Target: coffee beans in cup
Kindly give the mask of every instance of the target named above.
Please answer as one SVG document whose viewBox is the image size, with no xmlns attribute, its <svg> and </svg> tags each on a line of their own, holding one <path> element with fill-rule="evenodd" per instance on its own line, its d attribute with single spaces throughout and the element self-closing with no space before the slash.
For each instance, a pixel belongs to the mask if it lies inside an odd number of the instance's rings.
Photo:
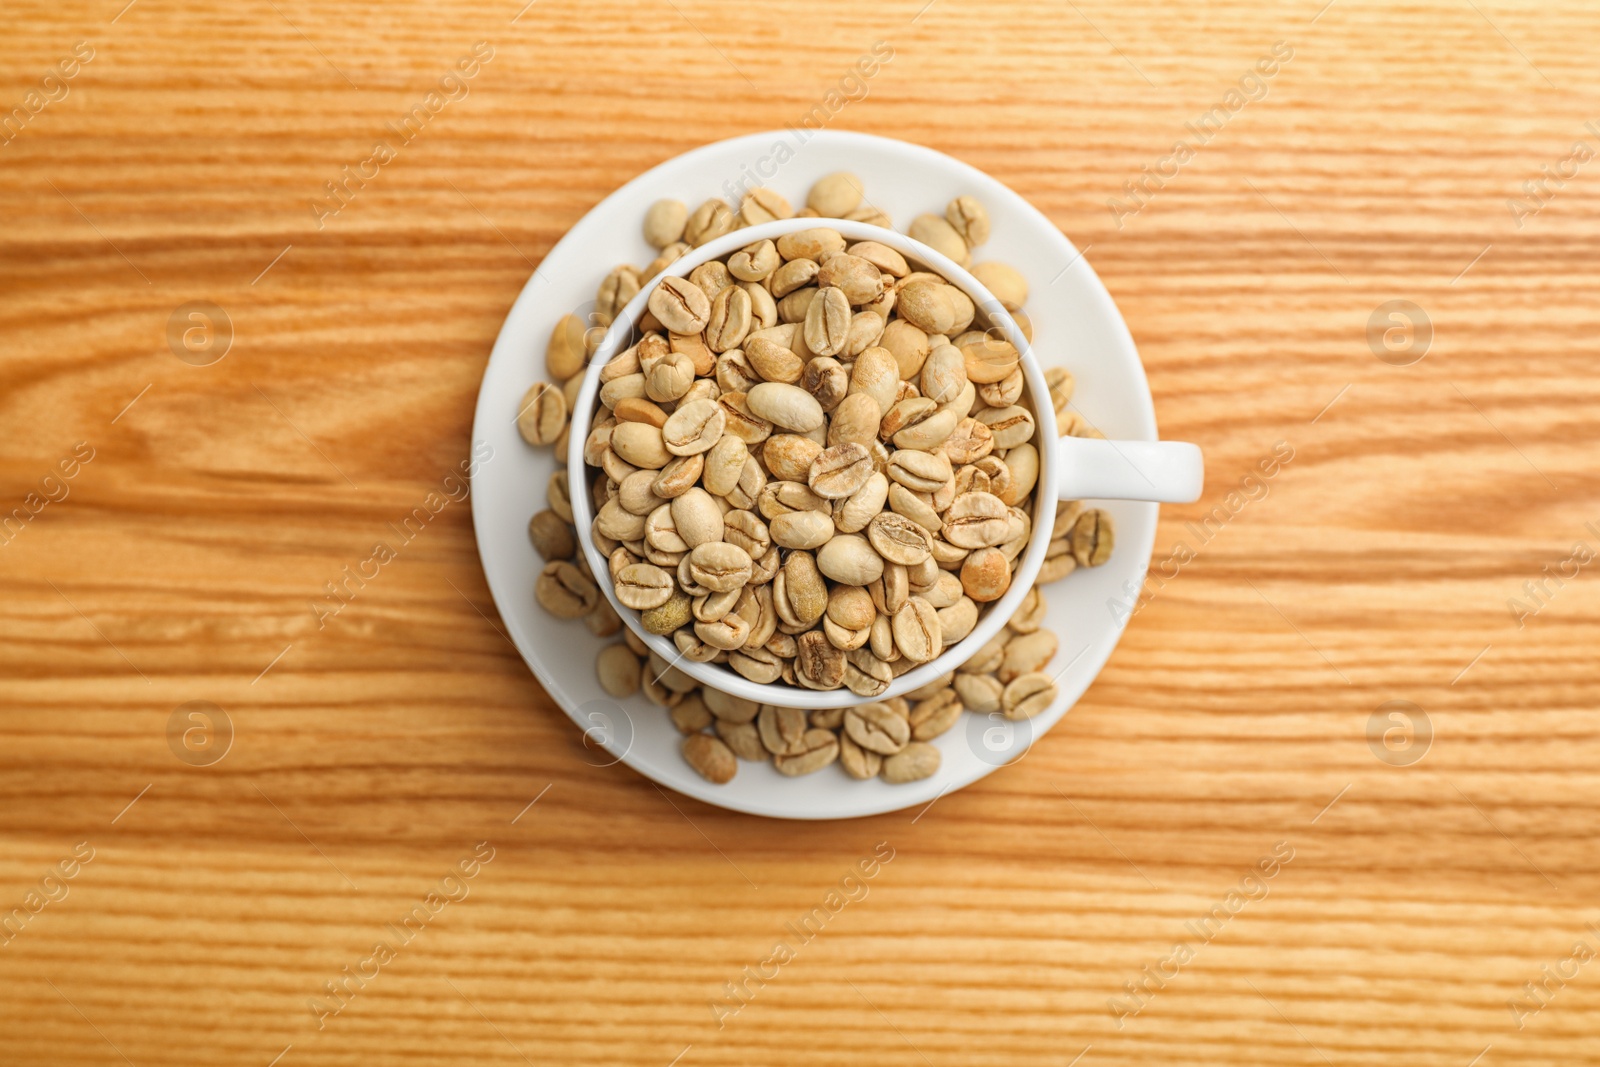
<svg viewBox="0 0 1600 1067">
<path fill-rule="evenodd" d="M 1098 436 L 1070 407 L 1074 378 L 1061 367 L 1046 370 L 1049 397 L 1028 397 L 1017 350 L 985 327 L 967 294 L 876 241 L 852 241 L 824 224 L 749 245 L 654 287 L 639 327 L 641 339 L 601 369 L 600 405 L 581 448 L 591 484 L 569 487 L 564 470 L 550 479 L 548 508 L 530 521 L 530 538 L 547 563 L 535 586 L 536 600 L 558 618 L 582 618 L 602 637 L 622 628 L 597 585 L 605 581 L 648 631 L 671 638 L 681 658 L 720 663 L 753 681 L 807 690 L 843 688 L 867 698 L 971 632 L 986 607 L 1004 595 L 1031 533 L 1039 456 L 1033 405 L 1049 402 L 1063 435 Z M 962 668 L 908 695 L 841 711 L 807 711 L 748 703 L 695 682 L 628 632 L 596 660 L 603 690 L 619 698 L 640 690 L 685 733 L 684 759 L 711 782 L 731 781 L 740 761 L 769 760 L 782 775 L 810 774 L 837 761 L 851 777 L 909 783 L 937 772 L 940 750 L 929 742 L 951 729 L 964 709 L 1022 719 L 1043 712 L 1058 695 L 1046 668 L 1057 647 L 1035 587 L 1003 630 Z M 662 199 L 646 215 L 643 233 L 660 255 L 643 270 L 620 265 L 601 282 L 590 323 L 567 315 L 552 330 L 545 365 L 560 386 L 537 384 L 526 395 L 517 423 L 528 443 L 570 449 L 567 420 L 588 360 L 622 305 L 686 250 L 744 226 L 796 215 L 855 218 L 887 226 L 888 219 L 862 203 L 860 180 L 838 173 L 820 180 L 799 212 L 772 190 L 756 190 L 736 209 L 717 199 L 694 208 Z M 1110 515 L 1069 501 L 1057 506 L 1041 584 L 1106 561 L 1114 544 Z M 967 195 L 913 223 L 911 233 L 962 264 L 989 237 L 990 221 L 980 201 Z M 1021 273 L 992 261 L 972 266 L 1031 337 Z M 590 492 L 595 518 L 588 532 L 571 528 L 570 492 Z M 608 559 L 607 574 L 593 576 L 574 544 L 587 535 Z"/>
</svg>

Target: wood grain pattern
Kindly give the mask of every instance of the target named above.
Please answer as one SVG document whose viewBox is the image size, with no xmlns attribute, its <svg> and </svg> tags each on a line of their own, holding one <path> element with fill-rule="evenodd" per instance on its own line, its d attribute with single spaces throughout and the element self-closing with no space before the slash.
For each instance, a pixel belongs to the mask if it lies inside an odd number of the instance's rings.
<svg viewBox="0 0 1600 1067">
<path fill-rule="evenodd" d="M 1596 373 L 1600 163 L 1587 162 L 1519 223 L 1506 203 L 1585 143 L 1600 151 L 1595 11 L 1579 3 L 1086 4 L 580 3 L 207 3 L 17 0 L 0 43 L 0 117 L 85 40 L 96 54 L 0 151 L 0 510 L 9 514 L 80 441 L 95 450 L 69 489 L 0 546 L 0 911 L 9 915 L 81 841 L 95 854 L 0 950 L 0 1062 L 20 1064 L 837 1064 L 1531 1064 L 1600 1063 L 1600 963 L 1548 980 L 1596 932 L 1600 595 L 1591 569 L 1545 586 L 1545 606 L 1519 629 L 1506 602 L 1600 536 Z M 781 826 L 669 796 L 625 769 L 588 767 L 577 735 L 497 632 L 464 505 L 451 505 L 323 631 L 306 604 L 465 456 L 473 401 L 492 338 L 532 265 L 600 197 L 646 167 L 706 141 L 798 121 L 876 39 L 896 56 L 833 124 L 921 141 L 980 166 L 1025 194 L 1088 252 L 1141 344 L 1164 432 L 1207 448 L 1207 499 L 1163 512 L 1158 562 L 1282 439 L 1296 457 L 1149 600 L 1087 698 L 1025 761 L 925 810 L 845 824 Z M 496 50 L 472 84 L 321 230 L 309 204 L 481 39 Z M 1295 56 L 1119 229 L 1107 207 L 1281 40 Z M 482 840 L 496 856 L 320 1030 L 307 1001 L 354 966 Z M 882 841 L 895 857 L 721 1027 L 712 1006 Z M 191 768 L 167 748 L 168 716 L 191 699 L 217 702 L 238 730 L 226 760 Z M 1426 358 L 1405 368 L 1379 362 L 1366 341 L 1369 315 L 1391 298 L 1419 303 L 1436 331 Z M 228 310 L 233 350 L 207 368 L 180 363 L 165 342 L 173 308 L 203 298 Z M 1390 767 L 1368 749 L 1369 719 L 1397 698 L 1425 708 L 1436 735 L 1421 763 Z M 1294 857 L 1207 942 L 1188 932 L 1283 840 Z M 1179 943 L 1194 953 L 1122 1026 L 1108 1004 Z"/>
</svg>

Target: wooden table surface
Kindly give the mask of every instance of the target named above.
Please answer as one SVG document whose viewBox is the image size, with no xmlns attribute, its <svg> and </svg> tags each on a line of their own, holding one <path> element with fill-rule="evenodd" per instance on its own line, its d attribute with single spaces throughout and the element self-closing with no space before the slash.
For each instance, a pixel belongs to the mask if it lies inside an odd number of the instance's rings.
<svg viewBox="0 0 1600 1067">
<path fill-rule="evenodd" d="M 13 0 L 0 41 L 0 369 L 0 572 L 6 609 L 0 616 L 0 1063 L 33 1065 L 592 1064 L 1555 1064 L 1600 1063 L 1600 778 L 1595 720 L 1600 626 L 1597 334 L 1600 89 L 1593 8 L 1463 0 L 1265 4 L 571 2 L 368 3 Z M 534 262 L 603 195 L 645 168 L 706 141 L 801 121 L 878 40 L 894 55 L 827 123 L 920 141 L 984 168 L 1031 199 L 1089 254 L 1141 345 L 1164 433 L 1206 448 L 1208 491 L 1199 505 L 1164 509 L 1154 562 L 1164 568 L 1096 686 L 1026 760 L 924 810 L 838 824 L 790 825 L 715 810 L 593 761 L 497 629 L 465 503 L 453 503 L 324 630 L 308 605 L 466 456 L 473 402 L 493 337 Z M 311 206 L 482 40 L 493 55 L 335 216 Z M 192 300 L 223 308 L 234 335 L 224 358 L 200 367 L 175 357 L 168 324 Z M 224 760 L 178 759 L 188 701 L 214 702 L 234 732 Z M 1244 481 L 1280 441 L 1294 457 L 1266 482 Z M 807 941 L 791 927 L 821 907 L 827 925 Z"/>
</svg>

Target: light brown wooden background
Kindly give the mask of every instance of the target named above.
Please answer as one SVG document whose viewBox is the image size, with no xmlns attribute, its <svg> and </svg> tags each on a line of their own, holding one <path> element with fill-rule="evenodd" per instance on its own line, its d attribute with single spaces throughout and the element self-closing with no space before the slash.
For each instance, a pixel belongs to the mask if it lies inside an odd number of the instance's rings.
<svg viewBox="0 0 1600 1067">
<path fill-rule="evenodd" d="M 1505 202 L 1582 140 L 1600 151 L 1594 9 L 1481 0 L 1189 5 L 935 1 L 715 5 L 706 1 L 370 3 L 18 0 L 0 37 L 0 103 L 7 112 L 81 39 L 97 56 L 0 154 L 0 506 L 9 513 L 80 440 L 96 457 L 0 555 L 0 909 L 9 912 L 81 840 L 96 856 L 0 953 L 0 1060 L 8 1064 L 751 1064 L 1338 1064 L 1600 1064 L 1600 962 L 1590 962 L 1518 1031 L 1506 1003 L 1599 920 L 1598 576 L 1586 568 L 1519 630 L 1506 602 L 1583 540 L 1600 550 L 1596 361 L 1600 162 L 1591 162 L 1519 228 Z M 833 125 L 915 139 L 974 163 L 1020 190 L 1088 251 L 1142 346 L 1164 432 L 1208 450 L 1207 499 L 1163 512 L 1160 557 L 1281 438 L 1296 457 L 1141 613 L 1081 706 L 1021 763 L 927 809 L 845 824 L 789 825 L 729 814 L 663 792 L 623 768 L 597 769 L 496 627 L 464 505 L 453 505 L 324 631 L 306 604 L 465 456 L 476 385 L 502 317 L 536 261 L 595 201 L 640 170 L 706 141 L 795 121 L 878 39 L 896 55 Z M 307 204 L 479 39 L 497 50 L 478 78 L 321 232 Z M 483 839 L 498 854 L 454 903 L 319 1032 L 306 1004 Z M 1281 39 L 1295 59 L 1120 231 L 1104 204 Z M 1294 861 L 1120 1031 L 1106 1004 L 1283 839 Z M 707 1005 L 882 840 L 897 857 L 723 1029 Z M 197 698 L 226 708 L 238 737 L 220 764 L 191 768 L 168 750 L 168 716 Z M 189 367 L 167 349 L 168 315 L 196 298 L 225 307 L 237 337 L 221 363 Z M 1437 333 L 1423 361 L 1396 369 L 1368 349 L 1367 317 L 1396 297 L 1420 303 Z M 1389 767 L 1368 749 L 1369 717 L 1395 698 L 1425 708 L 1437 735 L 1420 764 Z"/>
</svg>

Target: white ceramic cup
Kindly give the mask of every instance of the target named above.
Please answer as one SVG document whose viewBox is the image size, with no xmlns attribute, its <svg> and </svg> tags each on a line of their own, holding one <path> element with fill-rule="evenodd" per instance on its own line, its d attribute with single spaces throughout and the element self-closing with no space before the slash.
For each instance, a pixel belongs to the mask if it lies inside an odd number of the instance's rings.
<svg viewBox="0 0 1600 1067">
<path fill-rule="evenodd" d="M 1016 321 L 973 275 L 934 249 L 886 228 L 840 219 L 793 218 L 742 228 L 690 251 L 649 281 L 613 322 L 593 355 L 572 413 L 568 466 L 571 504 L 579 543 L 601 590 L 619 616 L 660 658 L 707 686 L 759 703 L 820 709 L 851 707 L 888 699 L 922 687 L 966 662 L 1013 616 L 1036 579 L 1046 556 L 1058 500 L 1115 499 L 1181 503 L 1198 499 L 1204 486 L 1201 449 L 1190 443 L 1059 437 L 1054 410 L 1042 371 Z M 883 693 L 864 698 L 845 688 L 817 691 L 776 683 L 758 684 L 719 664 L 697 662 L 682 656 L 671 640 L 645 631 L 638 613 L 617 601 L 609 576 L 609 563 L 591 539 L 593 513 L 583 453 L 599 391 L 599 370 L 628 344 L 652 290 L 667 276 L 687 276 L 695 267 L 767 238 L 774 240 L 789 232 L 820 227 L 836 230 L 851 241 L 871 240 L 894 248 L 913 263 L 942 276 L 970 296 L 980 318 L 986 316 L 1021 353 L 1026 390 L 1036 422 L 1034 442 L 1040 459 L 1031 536 L 1005 595 L 985 607 L 973 631 L 929 662 L 893 679 Z"/>
</svg>

